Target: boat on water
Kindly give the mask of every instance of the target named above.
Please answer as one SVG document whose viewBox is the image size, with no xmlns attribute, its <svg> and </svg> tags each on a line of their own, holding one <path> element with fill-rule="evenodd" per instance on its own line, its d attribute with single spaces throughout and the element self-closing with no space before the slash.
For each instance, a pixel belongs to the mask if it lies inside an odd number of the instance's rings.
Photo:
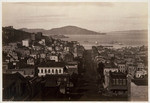
<svg viewBox="0 0 150 103">
<path fill-rule="evenodd" d="M 110 44 L 114 44 L 123 45 L 123 44 L 117 41 L 113 41 L 111 42 L 110 43 Z"/>
<path fill-rule="evenodd" d="M 96 42 L 95 40 L 95 44 L 98 44 L 97 40 Z"/>
<path fill-rule="evenodd" d="M 124 45 L 121 43 L 119 43 L 119 45 Z"/>
</svg>

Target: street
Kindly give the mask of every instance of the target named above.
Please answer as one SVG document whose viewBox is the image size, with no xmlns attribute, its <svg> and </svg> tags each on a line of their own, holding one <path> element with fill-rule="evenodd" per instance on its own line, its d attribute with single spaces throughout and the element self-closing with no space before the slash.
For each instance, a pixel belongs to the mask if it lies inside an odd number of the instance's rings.
<svg viewBox="0 0 150 103">
<path fill-rule="evenodd" d="M 37 101 L 68 101 L 121 101 L 119 100 L 123 101 L 127 100 L 127 98 L 123 98 L 119 97 L 120 98 L 114 97 L 112 97 L 104 96 L 103 93 L 99 94 L 97 79 L 97 73 L 96 68 L 95 68 L 92 60 L 91 53 L 92 53 L 91 50 L 86 50 L 85 53 L 84 57 L 85 61 L 85 71 L 82 76 L 79 77 L 76 87 L 73 87 L 69 95 L 57 95 L 56 91 L 58 90 L 52 92 L 52 90 L 54 90 L 55 89 L 48 88 L 44 88 L 42 92 L 42 93 L 37 94 L 32 100 Z M 102 87 L 102 84 L 98 84 L 101 85 Z M 41 95 L 42 94 L 44 95 Z"/>
</svg>

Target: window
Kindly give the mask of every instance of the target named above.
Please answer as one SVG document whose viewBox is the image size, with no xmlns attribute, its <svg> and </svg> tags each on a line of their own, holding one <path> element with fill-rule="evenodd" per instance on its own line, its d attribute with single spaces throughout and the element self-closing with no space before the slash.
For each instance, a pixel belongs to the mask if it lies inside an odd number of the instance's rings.
<svg viewBox="0 0 150 103">
<path fill-rule="evenodd" d="M 116 81 L 116 85 L 120 84 L 119 83 L 117 78 Z"/>
<path fill-rule="evenodd" d="M 122 79 L 119 79 L 119 84 L 122 85 Z"/>
<path fill-rule="evenodd" d="M 45 68 L 45 73 L 47 73 L 47 70 Z"/>
<path fill-rule="evenodd" d="M 52 69 L 52 73 L 54 73 L 54 69 Z"/>
<path fill-rule="evenodd" d="M 58 74 L 58 70 L 56 68 L 56 74 Z"/>
<path fill-rule="evenodd" d="M 59 73 L 61 73 L 61 69 L 60 68 Z"/>
<path fill-rule="evenodd" d="M 48 69 L 48 73 L 50 73 L 50 69 Z"/>
<path fill-rule="evenodd" d="M 115 85 L 115 79 L 113 79 L 113 85 Z"/>
<path fill-rule="evenodd" d="M 43 69 L 41 69 L 41 73 L 43 73 Z"/>
<path fill-rule="evenodd" d="M 126 85 L 126 79 L 123 79 L 123 85 Z"/>
</svg>

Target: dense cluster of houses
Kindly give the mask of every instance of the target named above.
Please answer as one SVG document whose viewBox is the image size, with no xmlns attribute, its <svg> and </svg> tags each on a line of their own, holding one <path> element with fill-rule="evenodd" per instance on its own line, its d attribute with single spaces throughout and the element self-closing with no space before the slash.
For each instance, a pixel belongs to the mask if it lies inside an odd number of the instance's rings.
<svg viewBox="0 0 150 103">
<path fill-rule="evenodd" d="M 76 85 L 77 78 L 80 73 L 82 76 L 82 69 L 87 69 L 84 66 L 84 52 L 85 48 L 76 41 L 65 41 L 48 36 L 44 36 L 41 32 L 35 33 L 29 33 L 23 32 L 19 30 L 16 30 L 12 27 L 8 27 L 3 29 L 3 35 L 10 35 L 13 37 L 16 33 L 19 37 L 20 36 L 17 42 L 8 41 L 5 43 L 3 43 L 3 48 L 2 52 L 3 60 L 2 70 L 3 74 L 3 100 L 30 100 L 36 95 L 41 92 L 46 92 L 42 89 L 46 88 L 50 88 L 51 93 L 68 94 L 70 93 L 70 89 Z M 148 81 L 147 82 L 148 76 L 148 47 L 144 46 L 130 47 L 125 47 L 117 49 L 114 49 L 113 46 L 92 46 L 92 60 L 93 68 L 100 68 L 98 76 L 98 79 L 101 79 L 99 84 L 103 86 L 103 91 L 108 95 L 124 95 L 126 96 L 131 94 L 131 81 L 138 85 L 147 85 Z M 21 40 L 21 39 L 20 33 L 26 38 Z M 9 38 L 6 36 L 4 39 L 5 41 Z M 102 88 L 100 86 L 99 90 Z M 44 93 L 40 93 L 43 95 Z"/>
<path fill-rule="evenodd" d="M 59 87 L 60 93 L 65 94 L 67 93 L 65 89 L 73 86 L 73 83 L 69 80 L 71 80 L 73 74 L 79 74 L 80 61 L 79 61 L 75 58 L 82 58 L 84 53 L 84 47 L 80 45 L 77 41 L 70 41 L 72 42 L 64 41 L 59 39 L 55 39 L 51 37 L 45 36 L 40 32 L 36 33 L 34 33 L 30 34 L 30 38 L 25 39 L 20 42 L 11 42 L 4 45 L 3 46 L 3 86 L 3 99 L 5 100 L 16 99 L 16 97 L 23 97 L 25 93 L 21 93 L 23 92 L 27 92 L 25 90 L 31 91 L 33 92 L 29 94 L 34 95 L 33 91 L 39 91 L 33 89 L 39 89 L 42 85 L 43 87 L 42 81 L 44 81 L 45 86 L 52 87 Z M 7 33 L 7 29 L 2 33 Z M 14 85 L 13 84 L 19 85 L 19 88 Z M 12 76 L 15 78 L 8 78 Z M 10 34 L 11 32 L 12 34 L 13 30 L 11 30 Z M 50 84 L 49 80 L 52 80 Z M 38 87 L 39 84 L 39 88 Z"/>
<path fill-rule="evenodd" d="M 108 46 L 93 46 L 92 49 L 92 59 L 95 64 L 96 64 L 96 68 L 99 68 L 99 64 L 103 63 L 103 74 L 102 79 L 104 79 L 103 84 L 104 89 L 105 89 L 112 94 L 117 95 L 115 94 L 119 95 L 123 94 L 128 95 L 130 88 L 130 84 L 133 80 L 135 83 L 136 84 L 143 84 L 147 85 L 148 81 L 147 82 L 148 68 L 148 49 L 146 46 L 134 47 L 125 47 L 117 49 L 112 48 L 114 47 Z"/>
</svg>

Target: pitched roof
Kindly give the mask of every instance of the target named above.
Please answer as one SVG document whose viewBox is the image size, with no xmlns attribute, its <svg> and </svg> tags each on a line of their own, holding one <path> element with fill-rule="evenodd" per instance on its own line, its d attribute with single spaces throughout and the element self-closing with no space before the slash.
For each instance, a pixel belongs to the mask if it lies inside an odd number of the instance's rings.
<svg viewBox="0 0 150 103">
<path fill-rule="evenodd" d="M 65 63 L 61 62 L 47 61 L 49 62 L 41 62 L 39 65 L 38 63 L 38 67 L 65 67 Z"/>
<path fill-rule="evenodd" d="M 127 75 L 121 72 L 110 72 L 110 78 L 126 78 Z"/>
</svg>

